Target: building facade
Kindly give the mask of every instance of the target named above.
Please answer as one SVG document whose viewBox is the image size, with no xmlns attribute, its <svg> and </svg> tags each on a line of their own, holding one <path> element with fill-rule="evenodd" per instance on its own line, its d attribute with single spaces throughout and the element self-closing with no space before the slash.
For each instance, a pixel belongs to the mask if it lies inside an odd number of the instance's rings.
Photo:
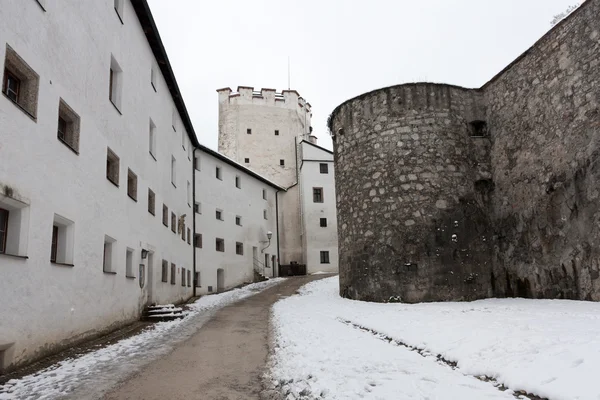
<svg viewBox="0 0 600 400">
<path fill-rule="evenodd" d="M 333 136 L 337 178 L 340 255 L 340 293 L 347 298 L 375 301 L 430 301 L 467 300 L 495 296 L 600 300 L 600 205 L 596 183 L 599 177 L 597 136 L 600 132 L 600 102 L 598 61 L 600 57 L 600 0 L 587 0 L 580 8 L 556 26 L 527 51 L 479 90 L 425 83 L 394 86 L 366 93 L 337 106 L 330 119 L 330 129 Z"/>
<path fill-rule="evenodd" d="M 286 189 L 282 195 L 278 214 L 280 233 L 280 265 L 300 264 L 305 265 L 308 273 L 326 270 L 332 272 L 337 271 L 337 239 L 331 239 L 331 232 L 336 232 L 334 173 L 330 152 L 317 146 L 307 147 L 317 138 L 312 135 L 310 104 L 294 90 L 284 90 L 280 93 L 273 89 L 262 89 L 256 92 L 253 87 L 239 86 L 235 93 L 229 88 L 217 90 L 219 98 L 219 152 L 261 174 Z M 313 232 L 313 221 L 307 221 L 305 211 L 311 214 L 307 218 L 315 218 L 320 212 L 328 221 L 328 226 Z M 331 172 L 326 174 L 315 173 L 318 159 L 327 164 Z M 321 198 L 316 205 L 313 200 L 312 187 L 317 188 L 317 183 L 321 185 Z M 320 250 L 316 246 L 318 238 L 326 240 Z M 302 155 L 305 150 L 307 158 Z"/>
<path fill-rule="evenodd" d="M 198 143 L 161 40 L 146 1 L 106 0 L 94 2 L 30 0 L 5 0 L 0 8 L 0 54 L 2 85 L 0 104 L 0 298 L 4 306 L 0 312 L 0 372 L 26 363 L 90 337 L 107 332 L 139 318 L 145 305 L 180 302 L 191 297 L 196 289 L 201 293 L 223 290 L 254 280 L 253 269 L 270 277 L 277 246 L 276 192 L 284 188 Z M 215 221 L 217 207 L 222 210 L 222 221 Z M 222 179 L 216 179 L 216 168 L 221 167 Z M 194 212 L 195 202 L 199 203 L 202 214 Z M 257 249 L 259 263 L 255 263 L 253 248 Z M 223 239 L 223 252 L 217 243 L 217 238 Z"/>
</svg>

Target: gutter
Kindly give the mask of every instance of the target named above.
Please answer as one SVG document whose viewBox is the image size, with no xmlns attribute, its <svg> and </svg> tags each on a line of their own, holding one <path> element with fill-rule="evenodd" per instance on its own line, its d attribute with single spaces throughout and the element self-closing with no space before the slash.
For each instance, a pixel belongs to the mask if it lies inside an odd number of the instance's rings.
<svg viewBox="0 0 600 400">
<path fill-rule="evenodd" d="M 196 214 L 195 210 L 196 188 L 196 180 L 195 182 L 196 169 L 195 167 L 196 159 L 195 155 L 198 148 L 194 147 L 193 153 L 192 170 L 192 178 L 193 182 L 192 185 L 193 209 L 192 207 L 193 235 L 192 245 L 193 253 L 193 297 L 196 297 L 197 293 L 196 292 L 197 285 L 196 276 L 196 248 L 195 244 L 196 238 Z"/>
<path fill-rule="evenodd" d="M 278 196 L 279 190 L 277 190 L 275 194 L 277 195 L 275 196 L 276 202 L 276 226 L 277 248 L 277 266 L 278 270 L 277 272 L 277 276 L 279 276 L 280 253 L 280 245 L 279 228 L 278 207 Z M 273 266 L 272 277 L 275 277 L 275 266 Z"/>
</svg>

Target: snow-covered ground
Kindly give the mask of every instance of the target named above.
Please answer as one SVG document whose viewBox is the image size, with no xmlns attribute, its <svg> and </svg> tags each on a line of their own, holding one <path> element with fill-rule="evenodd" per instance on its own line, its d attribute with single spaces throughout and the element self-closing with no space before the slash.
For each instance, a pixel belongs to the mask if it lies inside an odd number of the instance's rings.
<svg viewBox="0 0 600 400">
<path fill-rule="evenodd" d="M 255 294 L 282 281 L 282 277 L 250 285 L 224 293 L 202 297 L 190 306 L 190 310 L 183 319 L 155 324 L 150 328 L 137 335 L 120 341 L 116 343 L 73 359 L 64 360 L 36 374 L 27 376 L 18 380 L 12 380 L 0 388 L 0 400 L 15 399 L 23 400 L 74 399 L 96 399 L 111 388 L 153 360 L 169 352 L 178 343 L 186 339 L 198 330 L 210 317 L 218 309 Z"/>
<path fill-rule="evenodd" d="M 515 399 L 514 391 L 523 391 L 554 400 L 600 400 L 600 383 L 596 380 L 600 375 L 600 303 L 558 300 L 494 299 L 466 303 L 378 304 L 341 299 L 338 294 L 338 277 L 310 283 L 302 288 L 299 294 L 280 301 L 272 308 L 276 349 L 270 361 L 270 379 L 292 399 Z M 437 354 L 450 363 L 456 362 L 455 368 L 437 359 Z M 484 375 L 497 383 L 481 381 Z M 497 388 L 498 383 L 508 388 L 507 392 Z M 423 351 L 412 351 L 400 343 Z"/>
</svg>

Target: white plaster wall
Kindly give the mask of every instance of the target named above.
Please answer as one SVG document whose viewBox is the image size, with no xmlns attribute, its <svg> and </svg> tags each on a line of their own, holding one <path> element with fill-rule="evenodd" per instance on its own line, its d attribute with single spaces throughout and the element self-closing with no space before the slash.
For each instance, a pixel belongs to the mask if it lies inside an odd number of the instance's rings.
<svg viewBox="0 0 600 400">
<path fill-rule="evenodd" d="M 114 11 L 112 1 L 93 1 L 66 0 L 46 2 L 46 12 L 33 0 L 3 0 L 0 9 L 0 62 L 4 61 L 7 43 L 40 75 L 37 121 L 32 120 L 4 96 L 0 94 L 0 184 L 11 188 L 30 205 L 26 251 L 28 260 L 0 255 L 0 297 L 3 306 L 0 312 L 0 346 L 15 343 L 4 354 L 6 364 L 22 363 L 78 339 L 138 318 L 142 308 L 148 301 L 173 302 L 190 297 L 192 287 L 181 287 L 179 272 L 176 285 L 161 284 L 161 259 L 166 259 L 177 264 L 178 269 L 192 267 L 193 247 L 161 224 L 162 202 L 178 214 L 193 214 L 186 198 L 186 182 L 192 179 L 192 164 L 181 144 L 181 121 L 175 133 L 171 126 L 173 103 L 163 78 L 158 72 L 157 93 L 150 84 L 150 70 L 155 60 L 131 4 L 125 1 L 123 25 Z M 49 262 L 53 217 L 55 213 L 74 221 L 74 267 L 57 266 Z M 63 98 L 81 118 L 80 154 L 76 155 L 56 138 L 59 98 Z M 154 251 L 153 288 L 140 289 L 138 279 L 125 278 L 126 247 L 134 249 L 134 268 L 136 277 L 142 247 Z M 123 68 L 122 116 L 113 106 L 107 97 L 111 52 Z M 116 238 L 116 275 L 105 274 L 102 269 L 104 235 Z M 107 145 L 120 157 L 120 187 L 116 187 L 105 178 Z M 138 175 L 138 202 L 127 197 L 127 171 L 129 167 Z M 157 127 L 157 161 L 148 152 L 148 125 L 151 117 Z M 149 186 L 156 194 L 156 217 L 147 212 L 147 191 Z M 170 161 L 173 154 L 177 160 L 177 188 L 170 182 Z M 191 218 L 187 217 L 186 225 L 191 227 Z"/>
<path fill-rule="evenodd" d="M 338 272 L 339 265 L 338 260 L 338 247 L 335 184 L 335 176 L 333 158 L 333 154 L 323 149 L 318 148 L 302 141 L 300 154 L 302 159 L 300 173 L 300 178 L 302 201 L 302 218 L 304 248 L 308 274 L 319 271 L 330 272 Z M 323 203 L 313 203 L 313 187 L 323 187 Z M 321 264 L 320 251 L 329 251 L 330 264 Z M 328 163 L 328 174 L 320 173 L 320 163 Z M 327 218 L 327 227 L 320 227 L 320 218 Z"/>
<path fill-rule="evenodd" d="M 217 292 L 217 269 L 222 268 L 225 272 L 225 290 L 253 280 L 253 247 L 257 247 L 258 258 L 264 265 L 264 255 L 269 254 L 271 268 L 265 270 L 265 275 L 269 277 L 274 276 L 275 270 L 272 266 L 271 256 L 277 255 L 277 240 L 275 188 L 235 167 L 201 150 L 196 150 L 196 157 L 198 158 L 196 176 L 196 202 L 200 204 L 200 213 L 195 213 L 197 233 L 202 234 L 202 248 L 196 248 L 196 267 L 200 274 L 200 285 L 197 289 L 197 294 L 209 294 L 208 286 L 212 286 L 212 293 Z M 216 238 L 225 239 L 225 252 L 216 251 Z M 236 255 L 236 242 L 244 243 L 244 255 Z M 261 253 L 268 244 L 260 241 L 268 241 L 267 236 L 268 231 L 272 232 L 271 244 Z M 216 166 L 221 168 L 222 180 L 216 179 Z M 222 210 L 223 220 L 216 220 L 216 209 Z M 242 216 L 242 226 L 236 225 L 235 216 Z M 241 188 L 237 188 L 235 182 L 236 175 L 241 178 Z M 263 189 L 267 190 L 267 199 L 263 200 Z M 267 210 L 267 220 L 264 219 L 263 210 Z"/>
</svg>

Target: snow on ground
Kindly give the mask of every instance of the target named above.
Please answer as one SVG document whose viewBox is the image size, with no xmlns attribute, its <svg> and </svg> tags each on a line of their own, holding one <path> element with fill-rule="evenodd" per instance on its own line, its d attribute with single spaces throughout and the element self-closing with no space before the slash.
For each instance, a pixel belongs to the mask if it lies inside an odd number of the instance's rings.
<svg viewBox="0 0 600 400">
<path fill-rule="evenodd" d="M 340 298 L 338 294 L 338 277 L 309 283 L 300 290 L 300 295 L 289 297 L 275 304 L 273 310 L 275 350 L 270 362 L 270 377 L 292 395 L 287 398 L 366 399 L 487 399 L 514 398 L 510 391 L 502 392 L 490 383 L 479 380 L 474 377 L 485 375 L 513 390 L 521 390 L 554 400 L 600 400 L 600 387 L 596 381 L 600 370 L 600 303 L 559 300 L 494 299 L 465 303 L 381 304 L 353 301 Z M 366 331 L 354 328 L 343 321 L 375 331 L 407 345 L 428 351 L 433 356 L 425 357 L 414 351 L 387 342 Z M 457 363 L 457 370 L 439 363 L 434 355 L 438 354 L 446 360 Z"/>
<path fill-rule="evenodd" d="M 144 331 L 139 334 L 74 359 L 66 359 L 36 374 L 7 382 L 4 386 L 0 386 L 0 400 L 16 399 L 23 400 L 39 400 L 63 398 L 84 399 L 95 399 L 151 361 L 167 353 L 177 344 L 195 333 L 210 317 L 218 309 L 250 296 L 282 281 L 284 279 L 276 278 L 223 293 L 202 297 L 190 306 L 190 310 L 183 319 L 153 324 L 151 328 Z"/>
</svg>

